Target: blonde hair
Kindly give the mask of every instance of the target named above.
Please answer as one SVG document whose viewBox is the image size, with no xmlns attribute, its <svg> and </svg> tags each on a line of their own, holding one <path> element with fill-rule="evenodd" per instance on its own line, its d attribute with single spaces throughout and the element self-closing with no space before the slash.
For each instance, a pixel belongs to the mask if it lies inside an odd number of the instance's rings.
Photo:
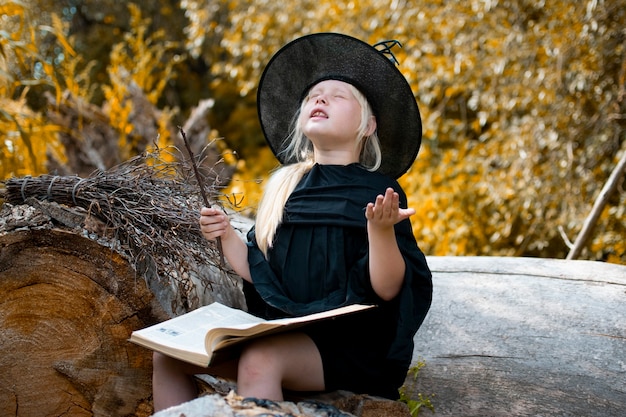
<svg viewBox="0 0 626 417">
<path fill-rule="evenodd" d="M 275 234 L 282 221 L 286 201 L 302 178 L 314 166 L 313 146 L 310 140 L 304 135 L 299 121 L 301 112 L 308 97 L 308 93 L 292 121 L 292 130 L 287 139 L 290 144 L 281 152 L 283 161 L 297 161 L 279 168 L 271 175 L 266 184 L 264 192 L 257 211 L 255 230 L 257 244 L 266 257 L 268 250 L 272 245 Z M 361 121 L 357 134 L 356 147 L 361 147 L 359 159 L 359 163 L 369 170 L 374 171 L 380 167 L 382 156 L 379 139 L 375 131 L 368 136 L 366 134 L 370 128 L 369 123 L 374 114 L 372 109 L 365 96 L 356 88 L 349 84 L 352 93 L 360 105 L 361 109 Z"/>
</svg>

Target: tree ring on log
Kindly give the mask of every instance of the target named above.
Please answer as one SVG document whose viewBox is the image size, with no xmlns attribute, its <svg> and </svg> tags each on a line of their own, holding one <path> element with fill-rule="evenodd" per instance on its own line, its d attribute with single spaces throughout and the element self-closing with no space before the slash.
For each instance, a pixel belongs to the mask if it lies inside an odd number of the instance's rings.
<svg viewBox="0 0 626 417">
<path fill-rule="evenodd" d="M 121 255 L 77 234 L 60 230 L 23 230 L 0 236 L 0 352 L 0 415 L 36 416 L 70 414 L 76 416 L 111 415 L 149 415 L 151 411 L 151 352 L 126 341 L 133 330 L 164 320 L 167 316 L 144 281 Z"/>
</svg>

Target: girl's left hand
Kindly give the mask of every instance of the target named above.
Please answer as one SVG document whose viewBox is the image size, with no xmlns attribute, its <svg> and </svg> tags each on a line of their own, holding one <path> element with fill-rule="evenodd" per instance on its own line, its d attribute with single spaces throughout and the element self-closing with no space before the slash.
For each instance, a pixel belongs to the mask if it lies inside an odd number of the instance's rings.
<svg viewBox="0 0 626 417">
<path fill-rule="evenodd" d="M 387 188 L 384 195 L 378 195 L 374 203 L 371 202 L 367 204 L 365 212 L 366 218 L 371 226 L 378 227 L 389 227 L 394 225 L 399 222 L 408 218 L 416 212 L 413 208 L 403 209 L 399 208 L 399 195 L 391 188 Z"/>
</svg>

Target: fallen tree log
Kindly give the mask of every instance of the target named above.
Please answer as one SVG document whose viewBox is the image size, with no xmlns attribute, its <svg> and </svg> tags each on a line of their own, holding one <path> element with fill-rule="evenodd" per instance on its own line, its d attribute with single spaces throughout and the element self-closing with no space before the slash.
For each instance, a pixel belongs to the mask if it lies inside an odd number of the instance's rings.
<svg viewBox="0 0 626 417">
<path fill-rule="evenodd" d="M 193 401 L 169 408 L 156 413 L 153 417 L 204 417 L 209 416 L 232 417 L 370 417 L 412 417 L 407 405 L 392 400 L 340 392 L 334 393 L 333 398 L 316 399 L 304 399 L 298 402 L 284 401 L 277 402 L 252 398 L 243 398 L 232 391 L 225 395 L 214 394 L 203 396 Z"/>
<path fill-rule="evenodd" d="M 619 417 L 626 414 L 626 266 L 587 261 L 522 258 L 473 257 L 430 257 L 428 261 L 433 272 L 434 295 L 432 308 L 416 337 L 415 358 L 426 362 L 415 382 L 406 380 L 414 394 L 421 393 L 431 398 L 435 409 L 434 416 L 564 416 Z"/>
<path fill-rule="evenodd" d="M 436 416 L 575 416 L 620 417 L 626 412 L 626 310 L 626 267 L 595 262 L 521 258 L 429 257 L 435 289 L 432 308 L 416 338 L 414 360 L 426 363 L 416 378 L 406 377 L 406 397 L 416 399 L 421 395 L 433 402 Z M 130 332 L 169 317 L 167 292 L 151 289 L 123 255 L 100 241 L 86 236 L 84 229 L 62 230 L 58 223 L 63 216 L 49 217 L 53 207 L 20 206 L 32 213 L 22 224 L 16 218 L 4 225 L 10 232 L 0 233 L 0 363 L 0 415 L 146 416 L 152 412 L 150 393 L 151 352 L 126 342 Z M 78 220 L 62 219 L 66 224 L 84 224 L 85 214 L 78 213 Z"/>
<path fill-rule="evenodd" d="M 121 245 L 111 236 L 99 236 L 90 229 L 107 230 L 99 225 L 84 225 L 95 220 L 82 211 L 43 201 L 30 201 L 36 206 L 4 206 L 0 218 L 0 354 L 0 415 L 21 417 L 51 415 L 94 416 L 146 416 L 152 414 L 151 386 L 152 352 L 128 342 L 131 331 L 168 319 L 181 303 L 175 283 L 168 284 L 160 277 L 139 275 L 131 257 L 120 251 Z M 201 281 L 189 276 L 185 294 L 201 305 L 215 300 L 243 308 L 241 290 L 228 278 L 217 272 L 215 277 L 204 277 Z M 214 288 L 206 288 L 201 282 L 211 282 Z"/>
</svg>

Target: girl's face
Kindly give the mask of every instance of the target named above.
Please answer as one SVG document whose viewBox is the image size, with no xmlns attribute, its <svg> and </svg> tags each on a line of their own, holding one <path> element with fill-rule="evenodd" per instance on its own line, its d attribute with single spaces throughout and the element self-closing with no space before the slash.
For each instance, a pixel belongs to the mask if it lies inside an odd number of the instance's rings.
<svg viewBox="0 0 626 417">
<path fill-rule="evenodd" d="M 327 150 L 346 149 L 354 150 L 361 121 L 361 106 L 353 94 L 349 84 L 338 80 L 325 80 L 312 87 L 304 102 L 299 121 L 303 132 L 311 141 L 315 148 Z"/>
</svg>

